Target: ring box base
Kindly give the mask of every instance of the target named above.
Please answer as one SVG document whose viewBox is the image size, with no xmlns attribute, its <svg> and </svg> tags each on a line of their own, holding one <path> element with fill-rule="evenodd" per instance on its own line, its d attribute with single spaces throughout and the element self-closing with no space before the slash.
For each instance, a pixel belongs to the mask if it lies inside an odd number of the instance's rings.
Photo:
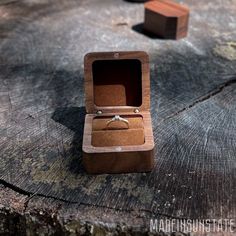
<svg viewBox="0 0 236 236">
<path fill-rule="evenodd" d="M 84 138 L 83 151 L 83 162 L 84 166 L 88 173 L 100 174 L 103 173 L 116 173 L 139 172 L 147 172 L 152 170 L 154 163 L 153 159 L 154 151 L 153 132 L 152 134 L 151 118 L 150 113 L 142 113 L 138 114 L 142 117 L 143 123 L 143 128 L 125 129 L 117 130 L 119 129 L 112 129 L 101 131 L 104 132 L 109 132 L 110 139 L 108 139 L 110 143 L 106 142 L 106 146 L 98 143 L 103 143 L 103 138 L 98 136 L 94 136 L 98 139 L 94 145 L 93 140 L 93 120 L 100 116 L 95 115 L 87 114 L 85 118 Z M 119 135 L 113 139 L 111 138 L 112 132 L 120 134 L 120 130 L 129 137 L 125 139 L 122 135 L 120 137 Z M 137 117 L 137 115 L 128 113 L 120 115 L 123 117 Z M 115 114 L 108 114 L 105 116 L 102 117 L 109 117 L 109 118 Z M 142 132 L 136 132 L 143 130 L 143 136 Z M 100 131 L 94 131 L 97 132 L 102 132 Z M 126 133 L 130 133 L 130 135 Z"/>
</svg>

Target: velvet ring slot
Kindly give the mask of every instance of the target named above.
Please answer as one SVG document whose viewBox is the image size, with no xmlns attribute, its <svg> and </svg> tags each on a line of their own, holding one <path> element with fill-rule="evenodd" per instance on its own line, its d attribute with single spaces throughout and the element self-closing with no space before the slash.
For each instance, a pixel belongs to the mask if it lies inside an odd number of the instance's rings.
<svg viewBox="0 0 236 236">
<path fill-rule="evenodd" d="M 113 117 L 105 117 L 107 116 L 100 117 L 96 117 L 93 119 L 92 128 L 92 145 L 96 147 L 115 146 L 141 145 L 145 143 L 144 131 L 143 122 L 142 116 L 122 116 L 129 121 L 129 127 L 127 130 L 127 125 L 122 122 L 114 122 L 108 126 L 107 127 L 107 122 Z"/>
</svg>

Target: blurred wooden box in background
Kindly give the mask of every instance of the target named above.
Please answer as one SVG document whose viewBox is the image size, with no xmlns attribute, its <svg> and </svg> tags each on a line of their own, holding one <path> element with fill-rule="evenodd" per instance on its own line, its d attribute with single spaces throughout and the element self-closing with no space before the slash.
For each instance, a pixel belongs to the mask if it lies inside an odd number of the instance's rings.
<svg viewBox="0 0 236 236">
<path fill-rule="evenodd" d="M 189 9 L 185 6 L 179 4 L 169 0 L 156 0 L 145 3 L 145 14 L 144 29 L 149 32 L 153 33 L 163 38 L 170 39 L 179 39 L 187 36 L 188 27 L 189 13 Z"/>
</svg>

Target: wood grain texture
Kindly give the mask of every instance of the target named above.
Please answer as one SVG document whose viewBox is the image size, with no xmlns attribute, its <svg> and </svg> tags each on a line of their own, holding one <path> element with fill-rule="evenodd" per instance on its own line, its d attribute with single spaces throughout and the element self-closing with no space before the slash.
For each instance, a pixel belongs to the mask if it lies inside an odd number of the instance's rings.
<svg viewBox="0 0 236 236">
<path fill-rule="evenodd" d="M 170 0 L 155 0 L 153 1 L 148 1 L 145 5 L 145 12 L 144 29 L 147 31 L 157 35 L 158 36 L 167 39 L 178 39 L 183 38 L 187 36 L 188 28 L 189 15 L 189 11 L 188 7 Z"/>
<path fill-rule="evenodd" d="M 52 198 L 64 218 L 71 217 L 77 222 L 85 213 L 81 214 L 83 206 L 88 206 L 93 212 L 105 212 L 116 225 L 127 225 L 132 228 L 138 225 L 147 229 L 146 223 L 151 217 L 160 216 L 191 218 L 236 218 L 236 173 L 235 169 L 236 135 L 235 129 L 236 95 L 236 56 L 235 43 L 236 33 L 235 0 L 194 1 L 187 0 L 183 2 L 190 7 L 192 12 L 188 37 L 177 42 L 151 38 L 130 29 L 143 20 L 143 5 L 118 0 L 110 1 L 89 0 L 85 1 L 64 0 L 52 1 L 31 1 L 21 0 L 0 6 L 0 141 L 0 178 L 5 187 L 18 191 L 23 204 L 26 200 L 26 212 L 40 211 L 46 203 L 50 206 Z M 151 82 L 151 109 L 156 148 L 155 167 L 151 173 L 91 176 L 86 174 L 81 165 L 82 136 L 85 112 L 83 81 L 83 56 L 89 51 L 114 51 L 118 50 L 144 50 L 150 54 Z M 109 222 L 108 218 L 100 218 L 99 213 L 95 216 L 85 215 L 86 219 L 94 225 L 96 221 Z M 14 199 L 9 193 L 9 204 L 1 198 L 1 203 L 6 211 L 7 205 L 13 207 Z M 119 210 L 120 215 L 116 218 L 115 212 Z M 128 215 L 130 220 L 125 220 L 124 215 Z M 140 221 L 135 225 L 132 220 Z M 136 228 L 138 232 L 144 230 Z M 37 200 L 37 205 L 32 203 Z"/>
</svg>

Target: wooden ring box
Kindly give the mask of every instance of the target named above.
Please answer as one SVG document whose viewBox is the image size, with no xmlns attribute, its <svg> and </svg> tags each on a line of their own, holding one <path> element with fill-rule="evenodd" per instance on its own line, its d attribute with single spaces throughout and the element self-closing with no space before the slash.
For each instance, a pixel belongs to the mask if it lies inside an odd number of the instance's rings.
<svg viewBox="0 0 236 236">
<path fill-rule="evenodd" d="M 147 32 L 153 33 L 163 38 L 170 39 L 179 39 L 187 36 L 188 29 L 189 13 L 189 8 L 186 6 L 175 2 L 170 0 L 156 0 L 152 1 L 149 1 L 144 4 L 145 9 L 145 13 L 144 28 Z"/>
<path fill-rule="evenodd" d="M 150 89 L 149 66 L 149 58 L 146 52 L 106 52 L 90 53 L 86 55 L 84 59 L 86 108 L 86 112 L 83 141 L 82 150 L 83 148 L 83 164 L 88 173 L 94 174 L 109 173 L 148 172 L 153 168 L 153 156 L 154 144 L 151 120 L 150 111 Z M 119 115 L 123 118 L 129 121 L 129 129 L 124 122 L 113 122 L 108 127 L 106 123 L 116 115 Z"/>
</svg>

